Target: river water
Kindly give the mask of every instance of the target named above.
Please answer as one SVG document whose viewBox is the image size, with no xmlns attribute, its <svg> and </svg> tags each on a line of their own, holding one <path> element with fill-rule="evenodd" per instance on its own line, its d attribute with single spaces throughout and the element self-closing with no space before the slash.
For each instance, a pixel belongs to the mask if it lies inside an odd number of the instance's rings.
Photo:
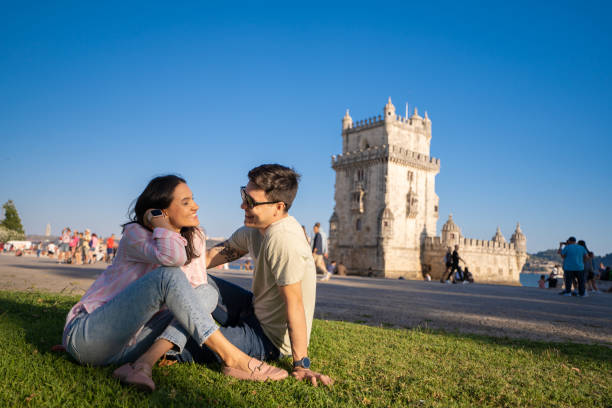
<svg viewBox="0 0 612 408">
<path fill-rule="evenodd" d="M 537 273 L 536 274 L 528 273 L 521 273 L 520 276 L 520 282 L 523 286 L 530 287 L 538 287 L 538 282 L 541 274 Z"/>
</svg>

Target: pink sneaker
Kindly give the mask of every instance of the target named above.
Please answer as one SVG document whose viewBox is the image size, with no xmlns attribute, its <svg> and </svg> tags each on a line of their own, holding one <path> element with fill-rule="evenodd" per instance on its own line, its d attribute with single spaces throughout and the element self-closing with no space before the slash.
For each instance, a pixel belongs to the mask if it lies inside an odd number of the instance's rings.
<svg viewBox="0 0 612 408">
<path fill-rule="evenodd" d="M 259 381 L 264 381 L 268 380 L 277 381 L 282 380 L 288 377 L 288 372 L 283 369 L 271 366 L 254 358 L 251 358 L 248 365 L 250 372 L 243 371 L 239 369 L 224 366 L 222 372 L 226 375 L 242 380 Z"/>
<path fill-rule="evenodd" d="M 138 363 L 126 363 L 113 372 L 113 377 L 118 378 L 122 383 L 135 386 L 137 388 L 143 391 L 153 392 L 155 389 L 155 385 L 152 379 L 152 368 L 146 364 Z"/>
</svg>

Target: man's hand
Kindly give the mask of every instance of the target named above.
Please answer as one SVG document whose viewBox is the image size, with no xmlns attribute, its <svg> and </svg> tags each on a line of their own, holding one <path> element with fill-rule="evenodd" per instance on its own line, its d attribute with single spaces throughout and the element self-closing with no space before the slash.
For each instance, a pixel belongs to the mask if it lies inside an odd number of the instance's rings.
<svg viewBox="0 0 612 408">
<path fill-rule="evenodd" d="M 320 383 L 326 386 L 331 386 L 335 381 L 328 376 L 327 376 L 302 367 L 297 367 L 292 371 L 292 376 L 298 380 L 305 380 L 310 381 L 311 384 L 316 387 L 320 381 Z"/>
</svg>

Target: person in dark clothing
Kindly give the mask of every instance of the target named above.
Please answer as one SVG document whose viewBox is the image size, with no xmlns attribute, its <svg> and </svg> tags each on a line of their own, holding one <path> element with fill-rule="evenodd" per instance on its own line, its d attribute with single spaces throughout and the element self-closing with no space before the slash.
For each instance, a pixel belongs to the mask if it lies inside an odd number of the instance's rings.
<svg viewBox="0 0 612 408">
<path fill-rule="evenodd" d="M 320 223 L 316 222 L 313 228 L 313 235 L 312 239 L 311 248 L 316 269 L 317 273 L 322 275 L 323 277 L 327 276 L 327 267 L 325 261 L 325 256 L 327 255 L 323 236 L 320 232 Z"/>
<path fill-rule="evenodd" d="M 460 245 L 455 245 L 454 251 L 451 255 L 451 266 L 450 271 L 447 276 L 445 280 L 450 283 L 450 277 L 453 276 L 454 272 L 459 271 L 459 262 L 461 261 L 465 263 L 465 261 L 460 257 L 458 252 L 459 246 Z"/>
<path fill-rule="evenodd" d="M 466 281 L 470 283 L 474 283 L 474 279 L 473 275 L 469 270 L 467 266 L 466 265 L 464 272 L 464 282 Z"/>
<path fill-rule="evenodd" d="M 440 283 L 444 283 L 445 279 L 443 278 L 450 272 L 452 265 L 452 252 L 451 247 L 448 247 L 446 253 L 444 257 L 445 270 L 440 279 Z"/>
</svg>

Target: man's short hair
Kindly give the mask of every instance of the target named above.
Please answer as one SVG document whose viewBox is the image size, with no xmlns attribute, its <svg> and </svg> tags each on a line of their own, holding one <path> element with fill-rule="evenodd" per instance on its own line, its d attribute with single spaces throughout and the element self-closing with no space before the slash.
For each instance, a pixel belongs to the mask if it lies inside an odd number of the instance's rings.
<svg viewBox="0 0 612 408">
<path fill-rule="evenodd" d="M 576 242 L 576 238 L 572 236 L 570 236 L 567 241 L 568 242 Z"/>
<path fill-rule="evenodd" d="M 314 227 L 320 227 L 320 223 L 318 222 L 317 221 L 314 225 Z"/>
<path fill-rule="evenodd" d="M 278 164 L 264 164 L 252 169 L 248 174 L 249 181 L 256 185 L 258 188 L 263 190 L 270 201 L 278 201 L 285 203 L 285 211 L 288 211 L 297 193 L 300 175 L 292 169 Z"/>
</svg>

